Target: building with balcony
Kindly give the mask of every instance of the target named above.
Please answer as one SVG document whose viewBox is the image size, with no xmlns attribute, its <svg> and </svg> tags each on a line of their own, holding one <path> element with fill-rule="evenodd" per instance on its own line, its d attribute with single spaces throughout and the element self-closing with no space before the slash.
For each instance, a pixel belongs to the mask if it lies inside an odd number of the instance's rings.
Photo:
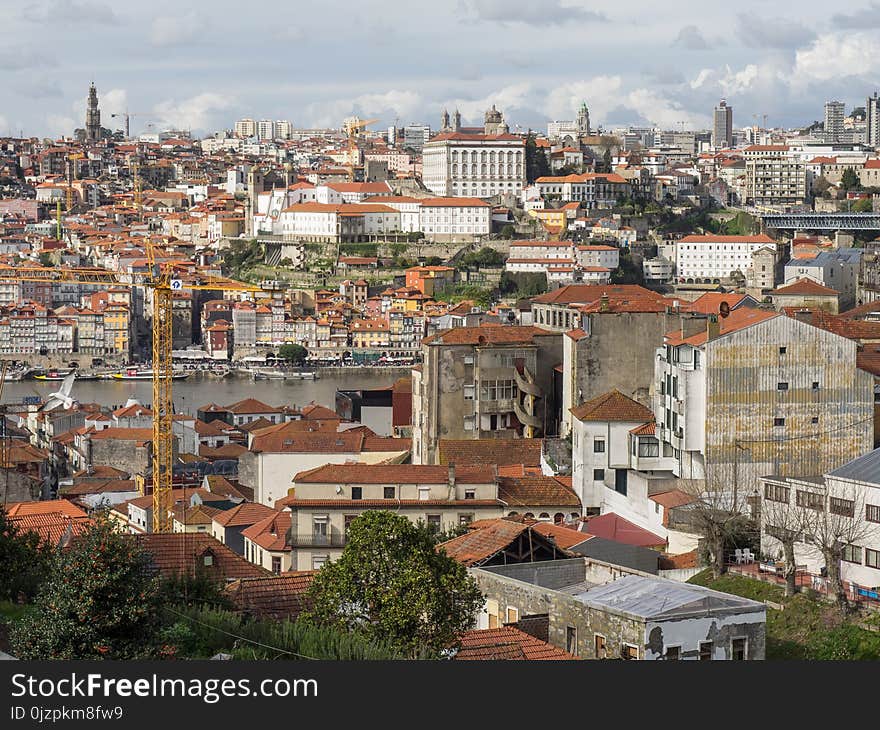
<svg viewBox="0 0 880 730">
<path fill-rule="evenodd" d="M 558 415 L 553 386 L 554 367 L 561 361 L 561 335 L 531 326 L 502 326 L 494 325 L 446 330 L 430 336 L 422 342 L 422 366 L 413 370 L 413 459 L 415 463 L 436 464 L 438 439 L 525 438 L 556 434 Z"/>
<path fill-rule="evenodd" d="M 656 352 L 654 395 L 655 428 L 662 455 L 672 450 L 674 476 L 686 479 L 733 482 L 747 491 L 757 488 L 760 477 L 767 474 L 798 475 L 824 473 L 868 451 L 873 447 L 873 377 L 856 366 L 858 343 L 777 312 L 744 307 L 732 310 L 727 317 L 707 316 L 705 329 L 692 335 L 679 330 L 667 334 L 663 345 Z"/>
<path fill-rule="evenodd" d="M 801 157 L 791 154 L 788 145 L 752 145 L 744 149 L 744 155 L 746 162 L 746 200 L 756 206 L 791 205 L 802 205 L 809 202 L 811 178 L 806 161 Z"/>
<path fill-rule="evenodd" d="M 348 529 L 353 520 L 367 510 L 392 510 L 416 523 L 420 521 L 439 533 L 479 520 L 497 518 L 504 514 L 505 503 L 499 499 L 496 470 L 494 466 L 434 466 L 403 464 L 327 464 L 295 475 L 292 482 L 293 494 L 278 503 L 291 513 L 291 526 L 288 541 L 292 552 L 291 567 L 296 570 L 317 569 L 340 555 L 347 541 Z"/>
</svg>

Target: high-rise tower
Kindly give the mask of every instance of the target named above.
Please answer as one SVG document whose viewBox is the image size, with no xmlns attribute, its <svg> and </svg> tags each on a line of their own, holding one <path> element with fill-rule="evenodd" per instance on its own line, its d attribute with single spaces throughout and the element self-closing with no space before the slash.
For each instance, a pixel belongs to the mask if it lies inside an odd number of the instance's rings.
<svg viewBox="0 0 880 730">
<path fill-rule="evenodd" d="M 826 142 L 839 142 L 844 132 L 844 124 L 845 108 L 843 102 L 835 101 L 827 101 L 824 107 L 824 130 Z"/>
<path fill-rule="evenodd" d="M 89 88 L 85 125 L 86 141 L 90 142 L 94 142 L 99 140 L 101 136 L 100 112 L 98 106 L 98 101 L 96 89 L 93 81 Z"/>
<path fill-rule="evenodd" d="M 880 98 L 879 99 L 876 90 L 873 95 L 868 97 L 866 103 L 866 110 L 867 144 L 872 147 L 880 146 Z"/>
<path fill-rule="evenodd" d="M 713 144 L 716 149 L 728 148 L 732 146 L 733 142 L 732 124 L 733 118 L 733 108 L 727 105 L 726 101 L 722 99 L 719 104 L 714 110 L 713 125 Z"/>
</svg>

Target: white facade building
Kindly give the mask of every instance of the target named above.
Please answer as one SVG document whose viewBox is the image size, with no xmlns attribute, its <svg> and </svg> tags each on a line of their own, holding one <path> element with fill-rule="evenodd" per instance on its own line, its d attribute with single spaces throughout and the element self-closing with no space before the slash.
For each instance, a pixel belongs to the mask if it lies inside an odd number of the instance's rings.
<svg viewBox="0 0 880 730">
<path fill-rule="evenodd" d="M 778 248 L 776 242 L 764 234 L 752 236 L 729 236 L 709 234 L 685 236 L 676 243 L 676 267 L 679 281 L 691 283 L 698 279 L 721 280 L 728 279 L 733 271 L 739 271 L 744 277 L 752 264 L 752 253 L 764 247 Z"/>
<path fill-rule="evenodd" d="M 438 135 L 425 144 L 422 151 L 423 169 L 423 182 L 428 189 L 440 196 L 484 198 L 504 194 L 519 195 L 525 183 L 525 142 L 522 137 L 511 134 L 486 135 L 457 132 L 446 132 Z"/>
</svg>

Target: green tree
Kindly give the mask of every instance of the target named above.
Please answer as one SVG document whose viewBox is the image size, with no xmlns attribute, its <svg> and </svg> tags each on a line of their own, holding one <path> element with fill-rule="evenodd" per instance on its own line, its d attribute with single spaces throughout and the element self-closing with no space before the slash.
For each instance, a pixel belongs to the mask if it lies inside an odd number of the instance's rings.
<svg viewBox="0 0 880 730">
<path fill-rule="evenodd" d="M 306 348 L 298 344 L 293 343 L 289 343 L 280 346 L 278 352 L 280 358 L 292 364 L 302 364 L 308 355 L 308 352 Z"/>
<path fill-rule="evenodd" d="M 434 655 L 455 645 L 460 633 L 472 627 L 483 598 L 475 582 L 462 565 L 436 549 L 434 535 L 424 526 L 415 525 L 406 518 L 387 511 L 367 511 L 351 523 L 347 544 L 338 560 L 325 565 L 314 578 L 309 591 L 313 606 L 307 617 L 319 624 L 359 631 L 368 639 L 391 642 L 413 657 L 424 651 Z"/>
<path fill-rule="evenodd" d="M 637 284 L 642 285 L 644 281 L 642 268 L 634 261 L 629 249 L 620 249 L 619 254 L 619 267 L 611 272 L 610 279 L 612 283 L 619 284 Z"/>
<path fill-rule="evenodd" d="M 29 601 L 35 596 L 40 586 L 48 576 L 52 560 L 52 548 L 41 540 L 36 532 L 21 532 L 14 522 L 10 520 L 5 510 L 0 506 L 0 599 L 15 601 L 22 597 Z"/>
<path fill-rule="evenodd" d="M 74 540 L 68 548 L 56 552 L 50 575 L 36 597 L 34 609 L 14 625 L 10 637 L 13 652 L 21 659 L 128 659 L 149 655 L 159 623 L 158 585 L 149 568 L 149 557 L 130 536 L 116 532 L 112 522 L 100 517 L 96 524 Z"/>
<path fill-rule="evenodd" d="M 550 175 L 550 169 L 549 162 L 545 153 L 540 149 L 538 149 L 534 133 L 530 132 L 526 139 L 525 146 L 526 172 L 527 181 L 530 185 L 539 177 Z"/>
<path fill-rule="evenodd" d="M 500 234 L 503 239 L 512 239 L 516 232 L 515 225 L 507 224 L 502 227 Z"/>
<path fill-rule="evenodd" d="M 852 211 L 859 213 L 868 213 L 873 212 L 873 201 L 869 198 L 864 198 L 859 200 L 852 205 Z"/>
<path fill-rule="evenodd" d="M 843 173 L 841 179 L 841 188 L 846 191 L 857 190 L 861 189 L 861 183 L 857 174 L 853 168 L 847 168 Z"/>
</svg>

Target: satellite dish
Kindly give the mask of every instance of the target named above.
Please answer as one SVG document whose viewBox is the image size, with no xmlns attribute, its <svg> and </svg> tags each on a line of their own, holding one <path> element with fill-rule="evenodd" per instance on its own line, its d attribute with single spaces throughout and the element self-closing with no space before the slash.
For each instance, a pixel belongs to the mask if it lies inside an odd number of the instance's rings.
<svg viewBox="0 0 880 730">
<path fill-rule="evenodd" d="M 719 313 L 722 318 L 726 318 L 730 313 L 730 309 L 729 305 L 726 301 L 722 301 L 719 307 Z"/>
</svg>

